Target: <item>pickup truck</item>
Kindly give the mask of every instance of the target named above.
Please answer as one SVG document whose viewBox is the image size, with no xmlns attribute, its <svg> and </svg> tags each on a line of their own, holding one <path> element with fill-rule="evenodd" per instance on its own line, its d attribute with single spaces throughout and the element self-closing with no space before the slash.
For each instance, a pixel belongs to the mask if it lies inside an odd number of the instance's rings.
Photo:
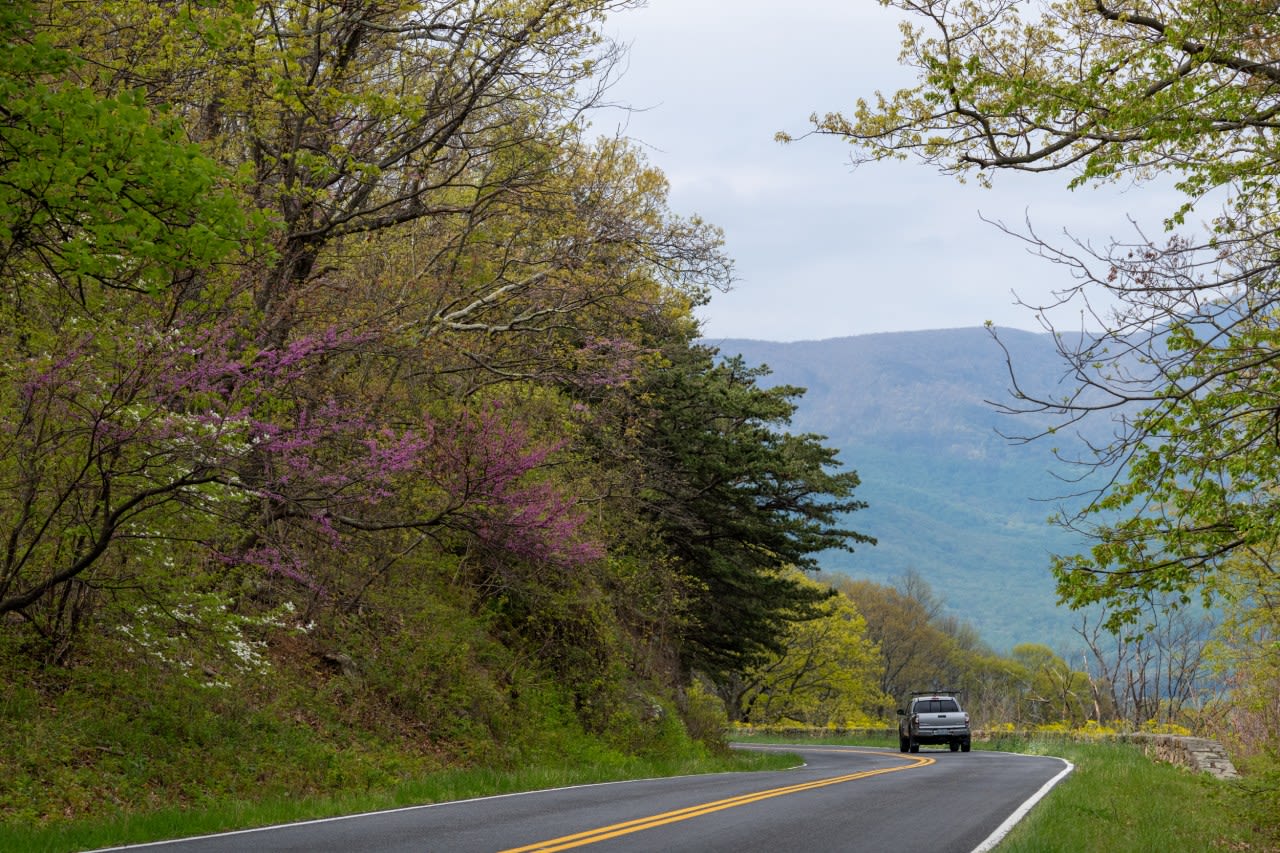
<svg viewBox="0 0 1280 853">
<path fill-rule="evenodd" d="M 898 709 L 899 721 L 898 727 L 900 752 L 919 752 L 919 744 L 948 744 L 952 753 L 961 750 L 968 753 L 971 748 L 970 716 L 961 707 L 958 699 L 953 691 L 937 691 L 928 693 L 913 693 L 907 710 Z"/>
</svg>

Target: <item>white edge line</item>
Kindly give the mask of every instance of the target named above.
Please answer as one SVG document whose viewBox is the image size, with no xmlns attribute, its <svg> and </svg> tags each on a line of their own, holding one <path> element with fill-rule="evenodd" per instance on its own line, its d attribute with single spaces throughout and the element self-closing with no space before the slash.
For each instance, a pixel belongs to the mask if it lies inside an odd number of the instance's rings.
<svg viewBox="0 0 1280 853">
<path fill-rule="evenodd" d="M 136 850 L 161 847 L 214 838 L 239 836 L 270 831 L 288 827 L 315 825 L 367 817 L 399 813 L 455 805 L 561 791 L 671 779 L 690 778 L 694 776 L 713 776 L 721 773 L 706 774 L 684 774 L 680 776 L 610 781 L 513 792 L 502 794 L 414 805 L 324 818 L 310 819 L 236 830 L 96 849 L 87 853 L 109 853 L 113 851 Z M 725 773 L 735 773 L 743 771 L 721 771 Z"/>
<path fill-rule="evenodd" d="M 1042 787 L 1023 803 L 994 831 L 978 846 L 971 853 L 987 853 L 992 850 L 1035 805 L 1054 787 L 1074 769 L 1074 765 L 1069 761 L 1063 758 L 1053 757 L 1062 762 L 1066 765 L 1064 769 L 1045 783 Z"/>
<path fill-rule="evenodd" d="M 306 819 L 277 824 L 148 842 L 98 849 L 88 853 L 107 853 L 111 851 L 134 850 L 180 844 L 194 841 L 259 833 L 298 826 L 314 825 L 351 820 L 367 817 L 393 814 L 467 803 L 523 796 L 534 794 L 620 784 L 636 781 L 653 781 L 647 780 L 620 780 L 596 783 L 590 783 L 546 789 L 535 789 L 457 800 L 452 800 L 391 808 L 323 818 Z M 655 777 L 660 778 L 681 778 L 677 777 Z"/>
</svg>

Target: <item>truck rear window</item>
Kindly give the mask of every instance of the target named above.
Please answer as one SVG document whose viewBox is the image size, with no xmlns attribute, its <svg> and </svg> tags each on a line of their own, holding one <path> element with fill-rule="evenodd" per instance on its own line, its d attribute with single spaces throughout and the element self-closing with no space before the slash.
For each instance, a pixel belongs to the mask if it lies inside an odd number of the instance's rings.
<svg viewBox="0 0 1280 853">
<path fill-rule="evenodd" d="M 916 703 L 915 708 L 916 713 L 940 713 L 955 712 L 959 711 L 958 703 L 953 699 L 933 699 L 929 700 L 920 700 Z"/>
</svg>

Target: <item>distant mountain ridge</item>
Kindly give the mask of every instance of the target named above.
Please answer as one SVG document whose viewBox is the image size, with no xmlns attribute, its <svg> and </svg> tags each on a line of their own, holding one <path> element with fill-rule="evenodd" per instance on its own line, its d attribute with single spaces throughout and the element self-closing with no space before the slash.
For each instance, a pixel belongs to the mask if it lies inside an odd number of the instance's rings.
<svg viewBox="0 0 1280 853">
<path fill-rule="evenodd" d="M 1004 352 L 985 328 L 874 334 L 788 343 L 738 339 L 707 340 L 726 356 L 741 354 L 750 365 L 767 365 L 773 373 L 762 384 L 788 384 L 807 388 L 792 423 L 793 431 L 821 433 L 863 480 L 857 495 L 871 506 L 851 516 L 850 527 L 879 539 L 879 545 L 825 555 L 824 569 L 887 582 L 911 567 L 924 574 L 953 613 L 972 622 L 991 645 L 1003 651 L 1020 642 L 1043 642 L 1065 651 L 1077 645 L 1070 627 L 1075 615 L 1057 606 L 1053 580 L 1048 570 L 1050 554 L 1078 552 L 1088 544 L 1047 522 L 1058 496 L 1074 490 L 1060 478 L 1075 473 L 1055 459 L 1049 439 L 1018 445 L 1000 435 L 1037 433 L 1047 422 L 1000 414 L 988 401 L 1012 401 Z M 1059 383 L 1063 368 L 1050 335 L 1000 328 L 999 334 L 1025 387 L 1050 390 Z"/>
</svg>

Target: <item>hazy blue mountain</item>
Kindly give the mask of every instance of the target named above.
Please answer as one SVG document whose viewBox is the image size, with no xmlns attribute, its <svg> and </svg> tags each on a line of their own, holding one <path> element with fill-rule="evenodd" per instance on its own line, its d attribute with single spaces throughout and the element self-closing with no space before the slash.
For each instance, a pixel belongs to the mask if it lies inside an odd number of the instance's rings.
<svg viewBox="0 0 1280 853">
<path fill-rule="evenodd" d="M 871 505 L 850 518 L 852 528 L 878 538 L 878 546 L 827 555 L 825 569 L 889 582 L 910 567 L 927 577 L 953 613 L 972 622 L 991 645 L 1003 651 L 1020 642 L 1044 642 L 1064 651 L 1077 645 L 1070 629 L 1075 615 L 1057 606 L 1048 555 L 1080 550 L 1086 543 L 1045 522 L 1061 501 L 1055 499 L 1078 489 L 1060 478 L 1078 473 L 1053 458 L 1056 437 L 1018 445 L 999 434 L 1029 434 L 1043 426 L 1025 416 L 1003 416 L 984 400 L 1012 401 L 1004 353 L 984 328 L 877 334 L 807 342 L 782 343 L 735 339 L 711 341 L 725 355 L 742 354 L 749 364 L 765 364 L 773 370 L 765 384 L 790 384 L 807 388 L 793 422 L 793 431 L 821 433 L 863 480 L 858 495 Z M 999 333 L 1025 387 L 1043 390 L 1056 387 L 1063 372 L 1050 335 L 1002 329 Z"/>
</svg>

